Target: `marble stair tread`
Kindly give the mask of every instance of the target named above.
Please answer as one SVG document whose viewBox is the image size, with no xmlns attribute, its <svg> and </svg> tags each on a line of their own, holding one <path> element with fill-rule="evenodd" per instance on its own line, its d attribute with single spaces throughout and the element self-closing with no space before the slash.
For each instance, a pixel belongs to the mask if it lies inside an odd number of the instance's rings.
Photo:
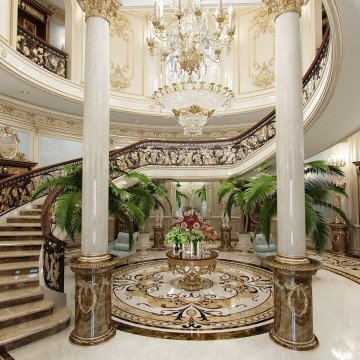
<svg viewBox="0 0 360 360">
<path fill-rule="evenodd" d="M 0 323 L 14 319 L 24 317 L 33 314 L 50 310 L 54 307 L 53 301 L 42 300 L 38 301 L 9 307 L 8 308 L 0 309 Z"/>
<path fill-rule="evenodd" d="M 35 297 L 39 297 L 43 296 L 43 292 L 41 288 L 39 287 L 30 287 L 32 288 L 27 288 L 11 290 L 0 292 L 0 305 L 1 303 L 10 302 L 16 302 L 17 300 L 24 299 L 29 299 Z"/>
<path fill-rule="evenodd" d="M 41 231 L 31 231 L 27 230 L 21 231 L 17 230 L 15 231 L 0 231 L 0 238 L 3 236 L 9 237 L 12 236 L 16 237 L 21 236 L 25 236 L 29 237 L 34 236 L 41 236 L 43 235 Z"/>
<path fill-rule="evenodd" d="M 35 274 L 27 274 L 13 275 L 9 275 L 1 276 L 0 279 L 0 286 L 5 285 L 30 282 L 38 281 L 38 275 L 37 273 Z"/>
<path fill-rule="evenodd" d="M 31 257 L 38 256 L 39 258 L 40 252 L 39 250 L 20 250 L 18 251 L 0 251 L 0 259 L 14 258 L 25 257 Z"/>
<path fill-rule="evenodd" d="M 38 209 L 34 208 L 32 209 L 22 210 L 20 211 L 20 215 L 25 214 L 34 213 L 41 214 L 42 210 L 43 209 Z"/>
<path fill-rule="evenodd" d="M 29 269 L 38 268 L 39 266 L 39 262 L 37 261 L 26 261 L 22 262 L 6 263 L 0 264 L 0 273 L 1 271 L 16 270 Z"/>
<path fill-rule="evenodd" d="M 38 223 L 10 223 L 0 224 L 0 232 L 7 231 L 28 231 L 28 229 L 32 229 L 32 231 L 38 231 L 35 229 L 41 229 L 41 224 L 40 222 Z"/>
<path fill-rule="evenodd" d="M 39 215 L 18 215 L 16 216 L 12 216 L 7 218 L 7 222 L 12 224 L 15 223 L 23 223 L 23 221 L 34 221 L 34 223 L 41 222 L 41 216 Z"/>
<path fill-rule="evenodd" d="M 33 341 L 55 333 L 62 330 L 67 327 L 70 321 L 71 311 L 66 308 L 59 308 L 50 315 L 31 321 L 6 328 L 0 329 L 0 346 L 3 345 L 6 349 L 11 349 Z M 14 345 L 15 342 L 19 345 Z"/>
<path fill-rule="evenodd" d="M 26 240 L 1 240 L 1 237 L 0 239 L 0 249 L 1 251 L 1 246 L 34 246 L 39 245 L 39 246 L 43 245 L 44 241 L 42 240 L 24 239 Z"/>
</svg>

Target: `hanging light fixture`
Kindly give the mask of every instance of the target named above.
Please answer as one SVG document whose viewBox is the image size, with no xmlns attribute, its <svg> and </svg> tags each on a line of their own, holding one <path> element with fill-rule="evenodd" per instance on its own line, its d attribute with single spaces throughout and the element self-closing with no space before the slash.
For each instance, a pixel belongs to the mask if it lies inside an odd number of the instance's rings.
<svg viewBox="0 0 360 360">
<path fill-rule="evenodd" d="M 224 86 L 220 84 L 220 70 L 219 66 L 220 56 L 225 47 L 229 52 L 234 42 L 235 27 L 233 10 L 231 5 L 226 13 L 220 0 L 211 19 L 208 12 L 201 4 L 201 0 L 179 0 L 171 7 L 173 20 L 165 24 L 163 2 L 155 0 L 154 13 L 149 20 L 149 33 L 147 40 L 150 55 L 156 57 L 161 64 L 166 66 L 165 83 L 160 74 L 160 86 L 155 80 L 153 98 L 157 106 L 168 111 L 178 119 L 180 125 L 184 127 L 185 135 L 195 136 L 202 134 L 202 128 L 217 109 L 230 107 L 234 97 L 231 81 L 228 77 Z"/>
</svg>

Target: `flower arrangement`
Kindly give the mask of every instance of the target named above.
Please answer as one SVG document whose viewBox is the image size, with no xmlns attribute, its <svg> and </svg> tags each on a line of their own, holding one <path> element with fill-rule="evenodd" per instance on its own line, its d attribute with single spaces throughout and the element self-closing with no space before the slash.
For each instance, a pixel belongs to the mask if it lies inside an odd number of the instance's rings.
<svg viewBox="0 0 360 360">
<path fill-rule="evenodd" d="M 172 227 L 166 235 L 166 240 L 170 243 L 177 244 L 175 245 L 184 244 L 187 240 L 183 230 L 179 227 Z"/>
<path fill-rule="evenodd" d="M 185 241 L 192 241 L 199 242 L 207 238 L 214 240 L 218 239 L 217 238 L 217 233 L 214 228 L 206 224 L 200 214 L 194 211 L 195 210 L 191 210 L 184 213 L 177 220 L 173 225 L 171 230 L 169 231 L 170 235 L 166 237 L 169 242 L 173 242 L 170 239 L 176 234 L 181 233 L 185 236 Z"/>
</svg>

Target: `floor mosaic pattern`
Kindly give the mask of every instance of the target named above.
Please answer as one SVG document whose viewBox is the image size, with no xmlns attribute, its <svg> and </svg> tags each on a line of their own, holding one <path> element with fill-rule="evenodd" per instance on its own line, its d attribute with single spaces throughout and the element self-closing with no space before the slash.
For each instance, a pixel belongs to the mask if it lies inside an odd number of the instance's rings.
<svg viewBox="0 0 360 360">
<path fill-rule="evenodd" d="M 360 284 L 360 259 L 356 258 L 348 257 L 340 255 L 337 255 L 329 253 L 323 253 L 323 267 L 324 269 L 345 277 L 348 279 Z"/>
<path fill-rule="evenodd" d="M 113 317 L 118 329 L 143 335 L 167 338 L 205 340 L 249 336 L 269 331 L 273 317 L 273 299 L 272 276 L 271 272 L 256 266 L 239 262 L 226 260 L 218 260 L 216 270 L 210 275 L 203 275 L 215 284 L 210 288 L 199 291 L 186 291 L 171 285 L 179 276 L 169 272 L 167 260 L 162 259 L 141 262 L 119 268 L 113 272 Z"/>
</svg>

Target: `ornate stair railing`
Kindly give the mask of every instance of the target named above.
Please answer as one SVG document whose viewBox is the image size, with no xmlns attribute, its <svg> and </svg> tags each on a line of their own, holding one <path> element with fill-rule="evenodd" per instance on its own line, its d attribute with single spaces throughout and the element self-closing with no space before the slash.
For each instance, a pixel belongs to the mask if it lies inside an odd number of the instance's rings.
<svg viewBox="0 0 360 360">
<path fill-rule="evenodd" d="M 234 138 L 214 141 L 172 141 L 146 140 L 138 142 L 122 149 L 114 150 L 109 153 L 110 165 L 125 170 L 132 170 L 137 168 L 151 165 L 170 166 L 220 166 L 237 164 L 269 143 L 276 136 L 276 114 L 273 110 L 271 113 L 251 128 Z M 82 158 L 76 159 L 37 169 L 0 181 L 0 216 L 29 202 L 35 187 L 45 179 L 58 176 L 61 172 L 64 165 L 76 165 L 82 163 Z M 323 42 L 311 67 L 303 79 L 304 87 L 304 106 L 316 91 L 325 69 L 329 53 L 330 35 L 328 30 L 324 36 Z"/>
<path fill-rule="evenodd" d="M 110 166 L 120 168 L 124 170 L 131 170 L 150 165 L 171 166 L 216 166 L 233 165 L 239 163 L 271 141 L 276 136 L 276 114 L 273 110 L 269 115 L 247 131 L 232 139 L 213 141 L 196 141 L 192 142 L 184 141 L 168 141 L 148 140 L 142 141 L 121 149 L 109 152 Z M 66 241 L 59 240 L 53 233 L 54 227 L 52 213 L 58 190 L 54 189 L 48 194 L 42 210 L 42 229 L 45 240 L 43 255 L 44 259 L 43 271 L 46 286 L 58 292 L 64 292 L 64 269 Z M 82 158 L 72 160 L 30 171 L 26 173 L 8 178 L 0 182 L 0 216 L 29 202 L 36 186 L 47 178 L 56 177 L 61 173 L 64 165 L 72 166 L 82 163 Z M 330 37 L 328 30 L 324 37 L 323 42 L 313 63 L 303 79 L 304 108 L 317 90 L 328 60 Z"/>
<path fill-rule="evenodd" d="M 41 215 L 41 222 L 42 232 L 44 236 L 43 257 L 43 276 L 45 284 L 48 288 L 58 292 L 64 292 L 65 261 L 65 250 L 67 246 L 66 241 L 61 240 L 56 237 L 53 232 L 55 229 L 56 225 L 54 221 L 53 213 L 56 199 L 59 194 L 59 189 L 52 189 L 49 193 L 43 205 Z"/>
</svg>

